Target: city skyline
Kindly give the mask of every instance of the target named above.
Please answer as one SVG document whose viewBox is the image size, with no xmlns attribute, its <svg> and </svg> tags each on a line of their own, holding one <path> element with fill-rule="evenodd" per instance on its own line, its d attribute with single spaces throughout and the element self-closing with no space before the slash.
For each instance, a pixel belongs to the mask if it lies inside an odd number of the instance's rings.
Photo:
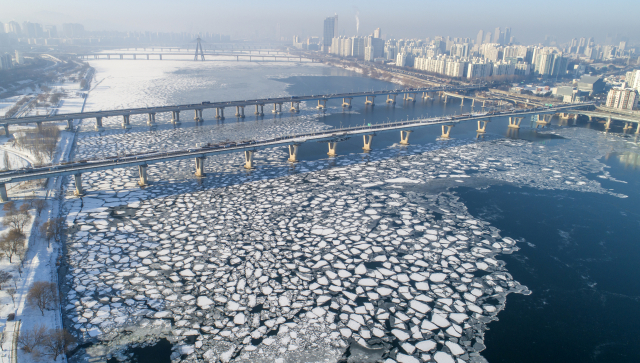
<svg viewBox="0 0 640 363">
<path fill-rule="evenodd" d="M 497 26 L 513 28 L 515 39 L 523 43 L 540 43 L 548 36 L 562 43 L 577 37 L 594 37 L 600 42 L 606 42 L 607 38 L 626 37 L 632 42 L 637 42 L 633 37 L 640 30 L 640 25 L 630 22 L 620 21 L 618 12 L 610 9 L 623 9 L 630 14 L 640 10 L 640 4 L 613 1 L 605 10 L 592 1 L 582 3 L 579 7 L 564 3 L 560 4 L 544 0 L 531 7 L 499 1 L 491 4 L 478 4 L 466 1 L 459 1 L 455 4 L 428 3 L 421 7 L 402 0 L 394 7 L 357 1 L 346 4 L 331 0 L 322 4 L 305 4 L 304 9 L 292 1 L 283 0 L 274 5 L 247 1 L 239 1 L 227 4 L 204 4 L 194 1 L 178 4 L 162 2 L 158 6 L 148 7 L 144 1 L 127 5 L 128 13 L 117 12 L 118 4 L 91 4 L 75 1 L 67 2 L 33 0 L 6 5 L 1 22 L 14 20 L 20 23 L 28 21 L 50 25 L 60 25 L 64 23 L 83 23 L 88 31 L 115 31 L 191 32 L 196 33 L 209 32 L 230 34 L 234 39 L 274 38 L 279 31 L 282 37 L 290 39 L 294 36 L 322 36 L 323 29 L 322 20 L 330 16 L 339 15 L 338 35 L 359 35 L 372 34 L 378 26 L 383 29 L 383 38 L 422 38 L 438 36 L 467 37 L 474 39 L 480 29 L 486 32 L 493 31 Z M 249 4 L 255 11 L 243 11 Z M 222 15 L 222 13 L 238 14 L 238 17 Z M 193 12 L 194 7 L 200 11 Z"/>
</svg>

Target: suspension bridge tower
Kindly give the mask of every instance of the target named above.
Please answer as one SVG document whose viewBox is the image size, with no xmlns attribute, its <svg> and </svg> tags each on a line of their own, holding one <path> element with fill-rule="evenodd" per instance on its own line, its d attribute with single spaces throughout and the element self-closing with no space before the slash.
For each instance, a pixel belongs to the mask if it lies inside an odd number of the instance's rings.
<svg viewBox="0 0 640 363">
<path fill-rule="evenodd" d="M 205 61 L 205 59 L 203 49 L 201 43 L 201 39 L 199 36 L 196 40 L 196 47 L 194 61 L 198 61 L 198 56 L 200 56 L 200 60 Z"/>
</svg>

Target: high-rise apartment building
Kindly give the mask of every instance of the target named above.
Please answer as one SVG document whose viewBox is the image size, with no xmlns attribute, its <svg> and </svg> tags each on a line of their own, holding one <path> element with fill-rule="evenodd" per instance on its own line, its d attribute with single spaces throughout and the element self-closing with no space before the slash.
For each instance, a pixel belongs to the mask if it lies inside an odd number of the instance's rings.
<svg viewBox="0 0 640 363">
<path fill-rule="evenodd" d="M 625 82 L 627 83 L 627 87 L 634 89 L 640 92 L 640 70 L 635 70 L 626 73 Z"/>
<path fill-rule="evenodd" d="M 381 39 L 381 28 L 376 28 L 373 34 L 373 38 Z"/>
<path fill-rule="evenodd" d="M 80 38 L 80 37 L 84 36 L 84 26 L 80 24 L 70 23 L 66 23 L 62 25 L 62 27 L 63 33 L 65 37 L 70 38 Z"/>
<path fill-rule="evenodd" d="M 606 105 L 608 107 L 626 110 L 631 110 L 637 107 L 638 101 L 638 93 L 635 89 L 627 88 L 614 88 L 609 91 L 607 98 Z"/>
<path fill-rule="evenodd" d="M 484 31 L 482 30 L 480 30 L 477 35 L 476 40 L 476 45 L 480 46 L 483 42 L 484 35 Z"/>
<path fill-rule="evenodd" d="M 500 27 L 498 27 L 494 30 L 493 39 L 493 43 L 502 44 L 501 37 L 502 34 L 501 31 Z"/>
<path fill-rule="evenodd" d="M 6 54 L 0 55 L 0 68 L 1 70 L 5 70 L 13 68 L 13 64 L 11 55 L 8 53 L 4 53 Z"/>
<path fill-rule="evenodd" d="M 351 38 L 352 42 L 352 47 L 351 52 L 353 57 L 360 59 L 364 59 L 365 55 L 366 39 L 361 37 L 353 37 Z"/>
<path fill-rule="evenodd" d="M 331 45 L 333 39 L 339 36 L 338 31 L 338 16 L 336 15 L 332 17 L 327 17 L 324 21 L 323 40 L 323 44 L 322 42 L 324 52 L 329 52 Z M 334 52 L 332 49 L 331 51 L 333 54 Z"/>
<path fill-rule="evenodd" d="M 24 64 L 24 58 L 22 52 L 15 50 L 15 60 L 16 64 L 20 64 L 20 65 Z"/>
<path fill-rule="evenodd" d="M 503 37 L 503 41 L 502 44 L 510 44 L 511 40 L 511 29 L 510 27 L 506 27 L 504 33 Z"/>
<path fill-rule="evenodd" d="M 491 43 L 492 35 L 492 33 L 488 32 L 485 34 L 485 38 L 483 42 L 484 44 Z"/>
</svg>

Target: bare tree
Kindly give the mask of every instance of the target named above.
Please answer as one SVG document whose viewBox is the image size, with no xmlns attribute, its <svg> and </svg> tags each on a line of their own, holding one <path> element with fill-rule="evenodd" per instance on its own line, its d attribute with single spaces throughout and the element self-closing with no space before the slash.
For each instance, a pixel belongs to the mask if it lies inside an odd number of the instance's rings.
<svg viewBox="0 0 640 363">
<path fill-rule="evenodd" d="M 0 271 L 0 290 L 2 289 L 2 285 L 10 281 L 13 276 L 9 273 L 5 271 Z"/>
<path fill-rule="evenodd" d="M 44 310 L 54 309 L 58 299 L 57 287 L 55 283 L 47 282 L 43 281 L 39 281 L 34 283 L 29 290 L 27 296 L 27 303 L 32 306 L 39 308 L 44 317 Z"/>
<path fill-rule="evenodd" d="M 32 202 L 33 207 L 37 210 L 36 211 L 38 216 L 40 216 L 41 212 L 45 209 L 47 208 L 48 204 L 46 200 L 42 199 L 37 199 Z"/>
<path fill-rule="evenodd" d="M 23 252 L 24 248 L 24 243 L 27 237 L 19 230 L 14 228 L 9 231 L 6 235 L 0 237 L 0 249 L 8 255 L 10 259 L 10 264 L 12 261 L 12 257 L 15 255 L 19 255 Z"/>
<path fill-rule="evenodd" d="M 23 350 L 28 353 L 32 352 L 44 343 L 47 338 L 47 330 L 44 325 L 40 324 L 33 327 L 20 333 L 18 339 L 18 343 Z"/>
<path fill-rule="evenodd" d="M 58 218 L 50 219 L 46 222 L 41 225 L 40 230 L 41 235 L 45 237 L 49 244 L 52 238 L 59 242 L 64 226 L 64 219 L 60 217 Z"/>
<path fill-rule="evenodd" d="M 3 211 L 8 212 L 17 212 L 17 208 L 15 202 L 13 201 L 7 201 L 3 206 Z"/>
<path fill-rule="evenodd" d="M 31 221 L 31 216 L 29 213 L 29 207 L 26 203 L 21 205 L 19 209 L 13 208 L 5 212 L 5 215 L 3 219 L 3 225 L 10 228 L 19 230 L 22 234 L 25 226 Z"/>
<path fill-rule="evenodd" d="M 45 348 L 45 354 L 53 358 L 54 361 L 57 360 L 57 357 L 68 352 L 69 347 L 73 345 L 76 341 L 75 337 L 68 332 L 67 330 L 63 329 L 51 329 L 48 334 L 48 335 L 43 344 Z"/>
<path fill-rule="evenodd" d="M 14 307 L 15 305 L 15 300 L 16 292 L 17 292 L 16 288 L 11 287 L 6 290 L 7 292 L 11 297 L 13 302 Z"/>
</svg>

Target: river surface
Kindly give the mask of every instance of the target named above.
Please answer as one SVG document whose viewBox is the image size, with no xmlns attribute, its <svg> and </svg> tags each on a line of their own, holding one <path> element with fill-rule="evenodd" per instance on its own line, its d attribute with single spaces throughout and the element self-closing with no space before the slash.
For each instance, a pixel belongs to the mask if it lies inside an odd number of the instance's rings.
<svg viewBox="0 0 640 363">
<path fill-rule="evenodd" d="M 375 210 L 359 211 L 369 215 L 386 214 L 390 220 L 403 218 L 408 212 L 427 226 L 442 225 L 445 216 L 439 217 L 442 209 L 454 209 L 458 214 L 456 229 L 463 234 L 473 232 L 464 222 L 461 215 L 478 220 L 494 229 L 484 235 L 508 237 L 502 245 L 492 252 L 496 260 L 505 261 L 487 271 L 496 279 L 484 282 L 485 293 L 490 285 L 504 276 L 504 289 L 496 288 L 497 293 L 484 301 L 486 320 L 479 315 L 471 318 L 478 319 L 475 324 L 459 323 L 465 332 L 461 338 L 450 330 L 439 332 L 423 328 L 421 337 L 405 338 L 397 331 L 410 330 L 410 322 L 403 328 L 401 322 L 394 331 L 394 321 L 399 322 L 404 315 L 398 315 L 385 326 L 367 322 L 368 329 L 375 332 L 376 327 L 385 330 L 384 342 L 377 342 L 366 328 L 353 328 L 354 314 L 344 317 L 339 307 L 341 301 L 334 295 L 332 304 L 322 302 L 302 315 L 289 316 L 290 305 L 281 301 L 271 307 L 272 320 L 283 314 L 280 330 L 269 330 L 267 334 L 251 332 L 252 339 L 244 339 L 244 348 L 237 342 L 242 340 L 242 325 L 251 319 L 249 313 L 230 313 L 231 318 L 241 329 L 229 331 L 230 337 L 238 337 L 233 349 L 180 330 L 176 333 L 175 327 L 162 326 L 165 335 L 174 345 L 173 361 L 181 358 L 188 360 L 198 353 L 206 359 L 230 357 L 239 361 L 252 361 L 254 352 L 264 354 L 266 359 L 280 357 L 289 361 L 308 360 L 307 350 L 300 348 L 299 356 L 287 351 L 297 350 L 298 346 L 307 347 L 308 342 L 295 343 L 294 331 L 313 331 L 319 339 L 330 336 L 335 340 L 344 339 L 346 345 L 335 345 L 333 350 L 322 350 L 320 356 L 330 359 L 340 358 L 336 354 L 348 347 L 351 355 L 342 356 L 355 362 L 361 353 L 364 359 L 374 359 L 379 352 L 365 351 L 358 353 L 361 346 L 348 341 L 349 336 L 362 345 L 386 351 L 384 356 L 400 361 L 428 361 L 447 362 L 453 355 L 463 361 L 482 362 L 478 352 L 490 362 L 638 362 L 640 358 L 637 348 L 640 344 L 640 273 L 636 263 L 640 258 L 640 246 L 637 242 L 640 223 L 640 173 L 637 138 L 621 134 L 620 125 L 615 126 L 612 133 L 604 135 L 602 123 L 594 122 L 554 119 L 550 128 L 536 129 L 529 116 L 525 116 L 520 130 L 507 129 L 508 119 L 504 117 L 494 117 L 487 127 L 487 134 L 478 136 L 476 130 L 478 125 L 474 122 L 456 124 L 452 131 L 452 140 L 440 141 L 441 129 L 439 125 L 415 129 L 411 135 L 409 148 L 398 148 L 399 131 L 380 132 L 374 138 L 373 147 L 376 151 L 369 154 L 362 153 L 362 138 L 354 137 L 339 143 L 337 152 L 342 156 L 331 160 L 326 155 L 327 143 L 306 143 L 301 146 L 298 157 L 302 162 L 292 168 L 284 166 L 286 156 L 281 150 L 265 151 L 264 164 L 251 174 L 241 173 L 236 166 L 213 166 L 216 176 L 191 185 L 188 180 L 193 178 L 183 172 L 183 177 L 188 179 L 169 192 L 161 181 L 147 190 L 139 202 L 123 199 L 128 208 L 157 208 L 157 214 L 145 212 L 144 216 L 160 223 L 175 215 L 175 210 L 160 215 L 160 208 L 153 201 L 177 198 L 176 205 L 186 202 L 191 193 L 205 193 L 213 201 L 226 197 L 216 192 L 216 188 L 242 188 L 242 183 L 258 183 L 262 180 L 276 185 L 277 180 L 290 187 L 294 198 L 297 193 L 287 180 L 303 180 L 311 186 L 317 183 L 316 192 L 303 190 L 296 191 L 308 199 L 321 192 L 330 197 L 332 190 L 331 183 L 321 182 L 314 175 L 321 175 L 336 167 L 354 176 L 346 179 L 345 174 L 330 174 L 329 179 L 339 186 L 348 186 L 361 177 L 365 179 L 362 189 L 336 190 L 336 194 L 345 193 L 345 198 L 357 199 L 359 193 L 366 196 Z M 255 64 L 226 62 L 220 63 L 153 62 L 135 61 L 96 61 L 91 63 L 97 70 L 97 83 L 87 103 L 88 110 L 215 101 L 348 92 L 362 90 L 379 90 L 401 88 L 397 85 L 364 77 L 355 73 L 318 65 Z M 267 105 L 264 117 L 254 116 L 252 110 L 246 108 L 246 118 L 238 120 L 233 116 L 234 110 L 226 110 L 226 121 L 215 121 L 212 110 L 205 112 L 205 123 L 197 127 L 186 113 L 181 116 L 183 123 L 178 127 L 168 124 L 168 115 L 158 115 L 159 126 L 151 131 L 146 125 L 144 117 L 132 118 L 133 130 L 125 131 L 120 129 L 120 120 L 110 119 L 103 121 L 108 130 L 100 135 L 91 131 L 93 125 L 88 120 L 84 121 L 75 153 L 77 157 L 87 157 L 93 153 L 164 148 L 168 139 L 171 146 L 186 146 L 202 141 L 203 135 L 245 135 L 264 136 L 263 132 L 283 134 L 317 128 L 349 126 L 480 111 L 479 107 L 472 108 L 469 100 L 462 107 L 459 100 L 450 98 L 446 105 L 439 100 L 408 102 L 398 99 L 396 104 L 388 104 L 379 96 L 374 107 L 365 107 L 363 98 L 353 99 L 352 108 L 343 108 L 338 100 L 330 101 L 326 111 L 318 111 L 315 104 L 307 103 L 302 105 L 300 114 L 291 114 L 283 104 L 283 114 L 273 115 Z M 85 214 L 86 205 L 101 200 L 99 212 L 104 213 L 110 202 L 115 206 L 120 195 L 101 198 L 99 191 L 109 192 L 109 188 L 95 178 L 88 182 L 89 198 L 81 205 L 70 199 L 68 209 L 79 216 Z M 208 323 L 209 316 L 192 317 L 186 305 L 173 308 L 174 320 L 184 325 L 196 323 L 200 330 L 215 336 L 227 332 Z M 101 339 L 101 335 L 118 329 L 95 320 L 87 325 L 85 320 L 74 318 L 79 312 L 67 312 L 74 327 L 85 334 L 85 339 Z M 472 296 L 461 297 L 464 290 L 459 288 L 460 295 L 440 296 L 435 288 L 433 298 L 442 297 L 429 305 L 433 312 L 420 314 L 420 308 L 413 319 L 436 321 L 435 312 L 446 315 L 450 309 L 446 298 L 475 301 Z M 415 284 L 409 288 L 412 298 L 407 298 L 400 286 L 400 294 L 378 306 L 387 309 L 391 305 L 408 315 L 415 314 L 410 300 L 416 299 Z M 432 284 L 437 284 L 440 270 L 450 274 L 442 284 L 458 288 L 456 273 L 447 272 L 447 263 L 435 262 L 437 271 L 413 269 L 419 273 L 424 272 Z M 84 238 L 93 238 L 92 242 L 107 243 L 109 235 L 103 230 L 79 228 L 82 232 L 71 232 L 69 241 L 80 241 Z M 258 304 L 247 286 L 248 307 L 253 299 L 252 318 L 272 324 L 256 307 L 269 304 L 268 294 L 262 290 L 263 298 L 258 292 Z M 145 355 L 158 354 L 158 362 L 167 359 L 166 339 L 156 354 L 149 348 L 134 348 L 118 354 L 112 353 L 108 357 L 132 357 L 144 349 Z M 108 174 L 115 183 L 110 186 L 121 191 L 119 186 L 135 178 L 136 171 Z M 352 293 L 360 296 L 350 303 L 369 310 L 367 302 L 377 304 L 372 296 L 365 296 L 355 288 Z M 86 281 L 86 275 L 69 273 L 70 288 L 78 291 L 78 300 L 85 290 L 77 289 L 80 281 Z M 157 296 L 150 300 L 156 314 L 163 314 L 169 303 L 158 302 Z M 300 230 L 297 236 L 332 235 L 315 227 L 310 231 Z M 80 262 L 86 252 L 75 242 L 76 247 L 71 247 L 71 261 L 77 256 Z M 287 292 L 288 284 L 297 284 L 296 278 L 280 278 L 277 285 Z M 358 256 L 349 260 L 353 267 L 335 271 L 350 271 L 358 277 Z M 384 195 L 399 199 L 400 203 L 382 208 Z M 320 277 L 314 291 L 323 302 L 328 292 L 321 293 L 323 282 Z M 165 169 L 159 168 L 156 174 L 174 177 L 176 167 Z M 401 228 L 392 223 L 387 227 L 376 227 L 385 230 L 395 230 L 400 237 L 405 235 Z M 110 214 L 123 213 L 123 219 L 136 213 L 128 209 L 117 211 L 109 209 Z M 476 278 L 484 278 L 480 267 L 471 269 L 467 269 Z M 147 237 L 150 231 L 133 231 L 138 227 L 134 221 L 130 232 Z M 183 280 L 180 284 L 202 293 L 204 286 L 196 287 Z M 135 300 L 143 299 L 137 296 L 130 300 L 121 299 L 135 311 Z M 196 298 L 185 291 L 177 294 L 185 301 Z M 116 298 L 110 308 L 112 312 L 119 311 L 120 299 Z M 368 276 L 374 276 L 372 269 L 383 267 L 375 264 L 367 264 Z M 333 221 L 345 226 L 357 224 L 349 219 Z M 360 286 L 370 289 L 368 280 L 363 272 Z M 497 317 L 487 313 L 491 304 L 497 307 Z M 232 298 L 242 305 L 246 295 L 242 294 Z M 181 335 L 194 336 L 183 343 L 175 337 Z M 232 232 L 227 237 L 218 234 L 218 243 L 226 238 L 232 240 Z M 453 179 L 456 172 L 462 173 L 467 179 Z M 111 148 L 104 152 L 99 142 L 107 143 Z M 247 205 L 261 202 L 247 200 L 236 205 Z M 478 149 L 478 156 L 468 162 L 467 154 L 475 154 Z M 178 170 L 192 167 L 186 164 L 176 164 Z M 149 330 L 149 322 L 138 322 L 145 330 Z M 336 201 L 327 203 L 320 194 L 319 200 L 329 207 Z M 310 246 L 311 251 L 324 249 L 321 245 Z M 329 316 L 335 312 L 335 324 L 330 324 Z M 433 207 L 435 201 L 429 198 L 440 198 L 438 208 Z M 433 215 L 421 209 L 431 205 Z M 419 350 L 432 342 L 434 349 Z M 278 344 L 286 344 L 290 341 L 289 347 L 276 349 Z M 377 180 L 375 173 L 390 175 Z M 416 231 L 434 227 L 416 226 Z M 201 306 L 198 296 L 198 306 L 206 311 L 209 305 Z M 162 248 L 158 247 L 157 256 L 164 255 Z M 186 309 L 187 313 L 177 314 L 178 309 Z M 506 305 L 498 300 L 506 295 Z M 267 215 L 259 218 L 269 220 L 274 217 Z M 415 250 L 409 247 L 414 254 L 420 249 L 416 244 Z M 78 219 L 82 225 L 91 220 Z M 181 276 L 190 279 L 190 275 L 181 272 Z M 251 329 L 259 327 L 261 323 L 254 323 Z M 369 165 L 370 172 L 360 169 Z M 222 301 L 222 296 L 216 295 L 217 302 Z M 598 151 L 590 150 L 591 142 Z M 276 339 L 275 348 L 269 340 Z M 454 255 L 464 261 L 464 255 Z M 100 309 L 110 309 L 108 303 Z M 482 349 L 482 337 L 487 350 Z M 97 194 L 91 195 L 92 186 Z M 237 213 L 245 210 L 238 206 Z M 361 238 L 351 236 L 355 242 Z M 333 226 L 324 225 L 328 231 Z M 99 354 L 90 350 L 89 355 Z M 151 200 L 153 207 L 145 203 Z M 441 253 L 442 249 L 435 249 L 436 253 Z M 145 269 L 136 273 L 148 273 Z M 279 270 L 272 278 L 283 272 Z M 464 352 L 456 351 L 462 346 Z M 523 154 L 522 149 L 531 150 Z M 509 245 L 511 239 L 516 245 Z M 425 304 L 431 298 L 424 298 Z M 226 206 L 235 211 L 234 206 Z M 309 299 L 307 306 L 313 305 Z M 425 246 L 422 251 L 430 250 Z"/>
</svg>

